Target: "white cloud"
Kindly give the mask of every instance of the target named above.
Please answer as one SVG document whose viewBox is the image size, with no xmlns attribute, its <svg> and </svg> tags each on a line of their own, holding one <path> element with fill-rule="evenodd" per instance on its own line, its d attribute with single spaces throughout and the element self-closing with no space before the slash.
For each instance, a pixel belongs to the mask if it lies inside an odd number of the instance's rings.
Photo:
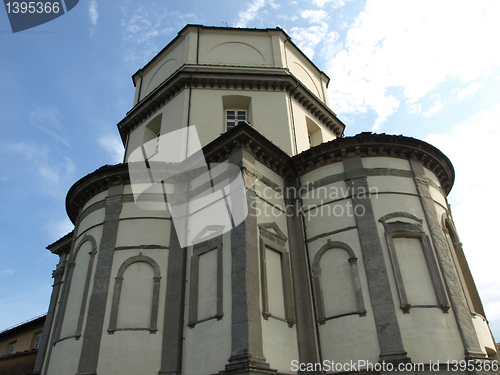
<svg viewBox="0 0 500 375">
<path fill-rule="evenodd" d="M 473 97 L 477 92 L 485 87 L 483 83 L 479 82 L 475 81 L 477 82 L 473 82 L 463 89 L 458 92 L 457 97 L 458 100 L 462 100 L 469 97 Z"/>
<path fill-rule="evenodd" d="M 136 69 L 138 65 L 145 64 L 165 46 L 165 42 L 174 37 L 173 33 L 179 30 L 189 23 L 200 23 L 196 15 L 189 13 L 183 13 L 176 11 L 168 11 L 164 6 L 160 6 L 154 3 L 150 4 L 133 6 L 127 3 L 121 7 L 123 15 L 121 22 L 123 39 L 127 46 L 125 50 L 124 58 Z"/>
<path fill-rule="evenodd" d="M 327 13 L 323 10 L 305 10 L 300 13 L 302 17 L 310 22 L 314 23 L 318 23 L 322 21 L 327 17 Z"/>
<path fill-rule="evenodd" d="M 500 64 L 500 55 L 493 46 L 497 45 L 497 37 L 500 33 L 500 3 L 496 1 L 485 1 L 473 3 L 462 1 L 404 1 L 396 0 L 378 1 L 368 0 L 364 11 L 359 14 L 354 25 L 348 32 L 341 49 L 330 62 L 326 72 L 332 79 L 329 95 L 335 111 L 341 115 L 367 112 L 368 108 L 374 110 L 378 118 L 373 126 L 378 127 L 398 108 L 401 100 L 414 103 L 436 89 L 439 84 L 451 79 L 464 83 L 483 78 L 488 75 L 492 68 Z M 388 88 L 397 87 L 402 91 L 397 97 L 389 93 Z"/>
<path fill-rule="evenodd" d="M 312 3 L 321 8 L 327 3 L 332 3 L 332 7 L 335 9 L 341 7 L 345 5 L 345 0 L 312 0 Z"/>
<path fill-rule="evenodd" d="M 69 143 L 66 136 L 66 129 L 61 121 L 63 117 L 59 111 L 55 107 L 51 106 L 45 107 L 38 107 L 30 112 L 30 123 L 63 144 L 69 147 Z"/>
<path fill-rule="evenodd" d="M 256 18 L 257 18 L 259 12 L 266 4 L 266 0 L 254 0 L 245 10 L 238 13 L 238 20 L 236 24 L 236 27 L 247 27 L 248 23 L 252 21 Z"/>
<path fill-rule="evenodd" d="M 314 57 L 315 51 L 316 46 L 326 38 L 328 34 L 328 27 L 326 23 L 322 23 L 321 25 L 316 25 L 305 28 L 301 27 L 294 27 L 290 30 L 290 34 L 293 40 L 302 51 L 305 54 L 311 59 Z M 333 33 L 334 39 L 336 39 L 336 33 Z"/>
<path fill-rule="evenodd" d="M 42 192 L 58 199 L 66 193 L 68 185 L 74 181 L 75 164 L 68 157 L 62 156 L 53 156 L 51 149 L 47 145 L 43 145 L 32 142 L 18 142 L 16 143 L 10 143 L 0 144 L 0 151 L 3 155 L 3 159 L 8 166 L 8 160 L 15 159 L 15 170 L 10 170 L 6 169 L 5 173 L 14 175 L 14 179 L 22 183 L 23 181 L 20 176 L 30 175 L 30 185 L 38 192 Z"/>
<path fill-rule="evenodd" d="M 111 158 L 114 163 L 121 163 L 123 160 L 124 148 L 122 143 L 119 137 L 115 135 L 106 135 L 98 138 L 98 143 L 101 147 L 103 149 L 110 154 Z"/>
<path fill-rule="evenodd" d="M 90 0 L 89 5 L 88 12 L 91 24 L 91 35 L 95 33 L 95 29 L 97 25 L 99 14 L 97 10 L 97 1 L 95 0 Z"/>
<path fill-rule="evenodd" d="M 437 147 L 447 155 L 453 163 L 456 174 L 455 184 L 448 198 L 452 207 L 453 217 L 470 267 L 483 302 L 487 316 L 491 321 L 496 320 L 495 324 L 500 324 L 500 282 L 497 269 L 500 262 L 500 244 L 494 236 L 498 231 L 498 212 L 500 212 L 500 201 L 496 196 L 498 178 L 494 163 L 498 159 L 497 150 L 500 143 L 500 105 L 493 110 L 481 112 L 467 121 L 456 126 L 449 134 L 431 134 L 424 140 Z"/>
<path fill-rule="evenodd" d="M 423 115 L 425 118 L 429 118 L 435 115 L 441 111 L 444 106 L 443 102 L 439 101 L 441 100 L 436 100 L 431 108 L 424 112 Z"/>
</svg>

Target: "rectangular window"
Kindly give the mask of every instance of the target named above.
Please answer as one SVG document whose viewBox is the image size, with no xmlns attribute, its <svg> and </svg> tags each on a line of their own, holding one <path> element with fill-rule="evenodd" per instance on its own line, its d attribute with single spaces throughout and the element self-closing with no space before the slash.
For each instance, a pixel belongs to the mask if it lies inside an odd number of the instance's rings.
<svg viewBox="0 0 500 375">
<path fill-rule="evenodd" d="M 40 344 L 41 336 L 41 334 L 38 334 L 35 339 L 34 346 L 33 348 L 36 349 L 38 349 Z"/>
<path fill-rule="evenodd" d="M 226 110 L 226 115 L 225 119 L 226 125 L 226 131 L 231 129 L 235 127 L 240 121 L 247 121 L 247 114 L 246 110 L 232 109 L 230 110 Z"/>
<path fill-rule="evenodd" d="M 16 345 L 16 342 L 13 342 L 9 344 L 10 346 L 8 354 L 14 354 Z"/>
</svg>

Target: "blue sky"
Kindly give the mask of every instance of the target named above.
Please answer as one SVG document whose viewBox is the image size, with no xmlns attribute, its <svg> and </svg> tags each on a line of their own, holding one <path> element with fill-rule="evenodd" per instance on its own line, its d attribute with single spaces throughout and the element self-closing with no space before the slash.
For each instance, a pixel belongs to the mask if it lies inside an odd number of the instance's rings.
<svg viewBox="0 0 500 375">
<path fill-rule="evenodd" d="M 257 0 L 203 2 L 82 0 L 71 12 L 49 23 L 12 35 L 5 10 L 0 11 L 0 237 L 0 330 L 46 312 L 52 285 L 51 273 L 58 259 L 44 248 L 73 229 L 65 211 L 65 194 L 75 181 L 103 165 L 121 162 L 123 148 L 115 126 L 132 106 L 134 88 L 130 77 L 168 43 L 186 23 L 220 26 L 283 28 L 303 50 L 331 79 L 329 87 L 330 105 L 347 126 L 346 136 L 365 131 L 407 135 L 425 140 L 440 148 L 452 161 L 456 170 L 455 185 L 449 197 L 458 231 L 496 339 L 500 342 L 500 242 L 495 237 L 500 209 L 495 189 L 499 180 L 496 171 L 500 141 L 500 54 L 498 50 L 500 1 L 455 1 Z"/>
</svg>

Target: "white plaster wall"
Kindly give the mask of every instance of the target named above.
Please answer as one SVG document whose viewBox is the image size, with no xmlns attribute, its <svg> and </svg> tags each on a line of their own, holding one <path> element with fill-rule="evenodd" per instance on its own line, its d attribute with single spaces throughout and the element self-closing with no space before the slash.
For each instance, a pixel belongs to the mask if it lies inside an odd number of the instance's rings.
<svg viewBox="0 0 500 375">
<path fill-rule="evenodd" d="M 136 100 L 133 104 L 137 104 L 137 97 L 141 100 L 143 99 L 158 87 L 161 83 L 171 75 L 181 66 L 187 62 L 187 52 L 190 43 L 196 42 L 196 39 L 192 40 L 189 32 L 183 35 L 170 46 L 169 49 L 164 51 L 141 72 L 142 78 L 142 83 L 136 83 Z M 141 79 L 138 75 L 136 79 Z"/>
<path fill-rule="evenodd" d="M 488 323 L 485 318 L 480 315 L 472 315 L 472 319 L 479 342 L 482 350 L 486 353 L 486 347 L 491 348 L 489 349 L 495 350 L 496 346 L 493 340 L 491 332 L 489 328 Z"/>
<path fill-rule="evenodd" d="M 386 215 L 393 212 L 406 212 L 412 214 L 420 219 L 424 219 L 424 215 L 419 197 L 413 195 L 391 194 L 380 194 L 372 196 L 371 200 L 376 220 L 377 220 Z M 378 223 L 380 239 L 384 239 L 384 229 L 382 224 Z"/>
<path fill-rule="evenodd" d="M 157 375 L 160 368 L 162 337 L 160 333 L 152 334 L 147 331 L 119 331 L 110 336 L 107 332 L 103 332 L 104 337 L 101 341 L 100 354 L 97 369 L 97 374 L 128 374 Z"/>
<path fill-rule="evenodd" d="M 303 201 L 304 208 L 318 206 L 323 204 L 327 204 L 333 201 L 340 201 L 350 199 L 349 197 L 352 189 L 347 187 L 346 183 L 344 181 L 340 181 L 331 184 L 320 186 L 316 188 L 308 190 L 304 184 L 300 192 L 300 196 Z"/>
<path fill-rule="evenodd" d="M 397 193 L 404 193 L 408 194 L 417 195 L 416 187 L 413 179 L 412 178 L 392 176 L 369 176 L 367 178 L 368 184 L 372 190 L 371 191 L 375 198 L 376 192 L 382 193 L 386 192 Z"/>
<path fill-rule="evenodd" d="M 380 351 L 377 336 L 373 319 L 373 313 L 367 312 L 366 316 L 350 315 L 327 321 L 324 325 L 319 325 L 323 358 L 325 360 L 332 360 L 336 363 L 349 363 L 352 361 L 364 360 L 373 363 L 378 363 Z"/>
<path fill-rule="evenodd" d="M 83 207 L 82 212 L 84 211 L 93 204 L 99 202 L 103 200 L 107 197 L 108 191 L 106 190 L 94 196 L 90 199 L 87 202 Z"/>
<path fill-rule="evenodd" d="M 301 177 L 301 181 L 303 186 L 312 183 L 325 177 L 340 174 L 344 172 L 344 167 L 342 161 L 337 163 L 329 164 L 315 169 L 305 174 Z"/>
<path fill-rule="evenodd" d="M 199 52 L 199 64 L 205 64 L 228 65 L 242 66 L 240 65 L 253 66 L 274 66 L 273 46 L 270 33 L 265 32 L 241 31 L 230 33 L 224 30 L 211 29 L 200 29 Z"/>
<path fill-rule="evenodd" d="M 124 219 L 140 217 L 159 218 L 157 220 L 168 219 L 171 217 L 170 213 L 168 212 L 168 208 L 165 204 L 166 210 L 145 210 L 139 207 L 133 202 L 128 202 L 123 204 L 122 210 L 120 213 L 120 218 Z M 170 220 L 162 220 L 166 223 L 170 222 Z"/>
<path fill-rule="evenodd" d="M 350 199 L 345 199 L 340 201 L 320 207 L 317 209 L 305 210 L 304 219 L 307 229 L 306 228 L 307 237 L 310 238 L 337 230 L 356 225 L 352 202 Z"/>
<path fill-rule="evenodd" d="M 291 44 L 287 43 L 286 45 L 286 54 L 287 66 L 291 73 L 297 78 L 315 95 L 324 102 L 328 104 L 326 98 L 326 79 L 313 65 L 298 49 L 294 48 Z"/>
<path fill-rule="evenodd" d="M 408 160 L 396 158 L 380 156 L 378 157 L 366 157 L 362 158 L 362 163 L 363 167 L 368 169 L 375 168 L 386 168 L 407 170 L 411 170 Z"/>
<path fill-rule="evenodd" d="M 167 220 L 147 219 L 139 217 L 135 219 L 120 220 L 118 230 L 116 245 L 116 247 L 126 246 L 159 245 L 168 246 L 170 239 L 171 221 Z"/>
<path fill-rule="evenodd" d="M 397 317 L 401 332 L 404 347 L 407 352 L 409 357 L 415 362 L 432 363 L 456 360 L 463 360 L 464 356 L 464 350 L 452 310 L 450 309 L 448 313 L 443 313 L 441 309 L 437 308 L 412 308 L 409 314 L 404 314 L 400 309 L 396 308 Z"/>
<path fill-rule="evenodd" d="M 50 361 L 48 368 L 47 375 L 77 374 L 81 348 L 83 340 L 68 339 L 57 343 L 52 349 Z"/>
<path fill-rule="evenodd" d="M 80 236 L 83 232 L 96 225 L 101 225 L 104 221 L 105 213 L 105 209 L 103 208 L 98 210 L 97 210 L 87 215 L 80 223 L 77 230 L 78 236 Z"/>
<path fill-rule="evenodd" d="M 250 108 L 248 116 L 252 126 L 258 131 L 265 136 L 288 154 L 292 153 L 291 145 L 290 122 L 287 103 L 287 96 L 286 92 L 280 91 L 256 91 L 236 90 L 194 89 L 192 91 L 191 103 L 190 124 L 197 126 L 197 131 L 203 146 L 212 141 L 226 131 L 224 117 L 225 115 L 222 96 L 241 96 L 250 97 L 251 101 Z"/>
<path fill-rule="evenodd" d="M 262 320 L 262 327 L 263 349 L 264 356 L 272 369 L 275 369 L 286 374 L 293 373 L 291 370 L 291 361 L 299 359 L 298 354 L 296 325 L 290 328 L 287 323 L 274 319 L 270 317 L 268 320 Z"/>
</svg>

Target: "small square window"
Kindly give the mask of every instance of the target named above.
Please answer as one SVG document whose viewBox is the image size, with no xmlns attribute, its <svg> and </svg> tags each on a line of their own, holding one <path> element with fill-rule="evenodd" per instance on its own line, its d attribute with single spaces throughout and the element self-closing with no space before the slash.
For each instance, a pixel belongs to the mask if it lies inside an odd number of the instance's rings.
<svg viewBox="0 0 500 375">
<path fill-rule="evenodd" d="M 235 127 L 240 121 L 247 121 L 247 111 L 245 110 L 232 109 L 230 110 L 226 110 L 225 123 L 226 127 L 226 131 L 231 129 Z"/>
</svg>

